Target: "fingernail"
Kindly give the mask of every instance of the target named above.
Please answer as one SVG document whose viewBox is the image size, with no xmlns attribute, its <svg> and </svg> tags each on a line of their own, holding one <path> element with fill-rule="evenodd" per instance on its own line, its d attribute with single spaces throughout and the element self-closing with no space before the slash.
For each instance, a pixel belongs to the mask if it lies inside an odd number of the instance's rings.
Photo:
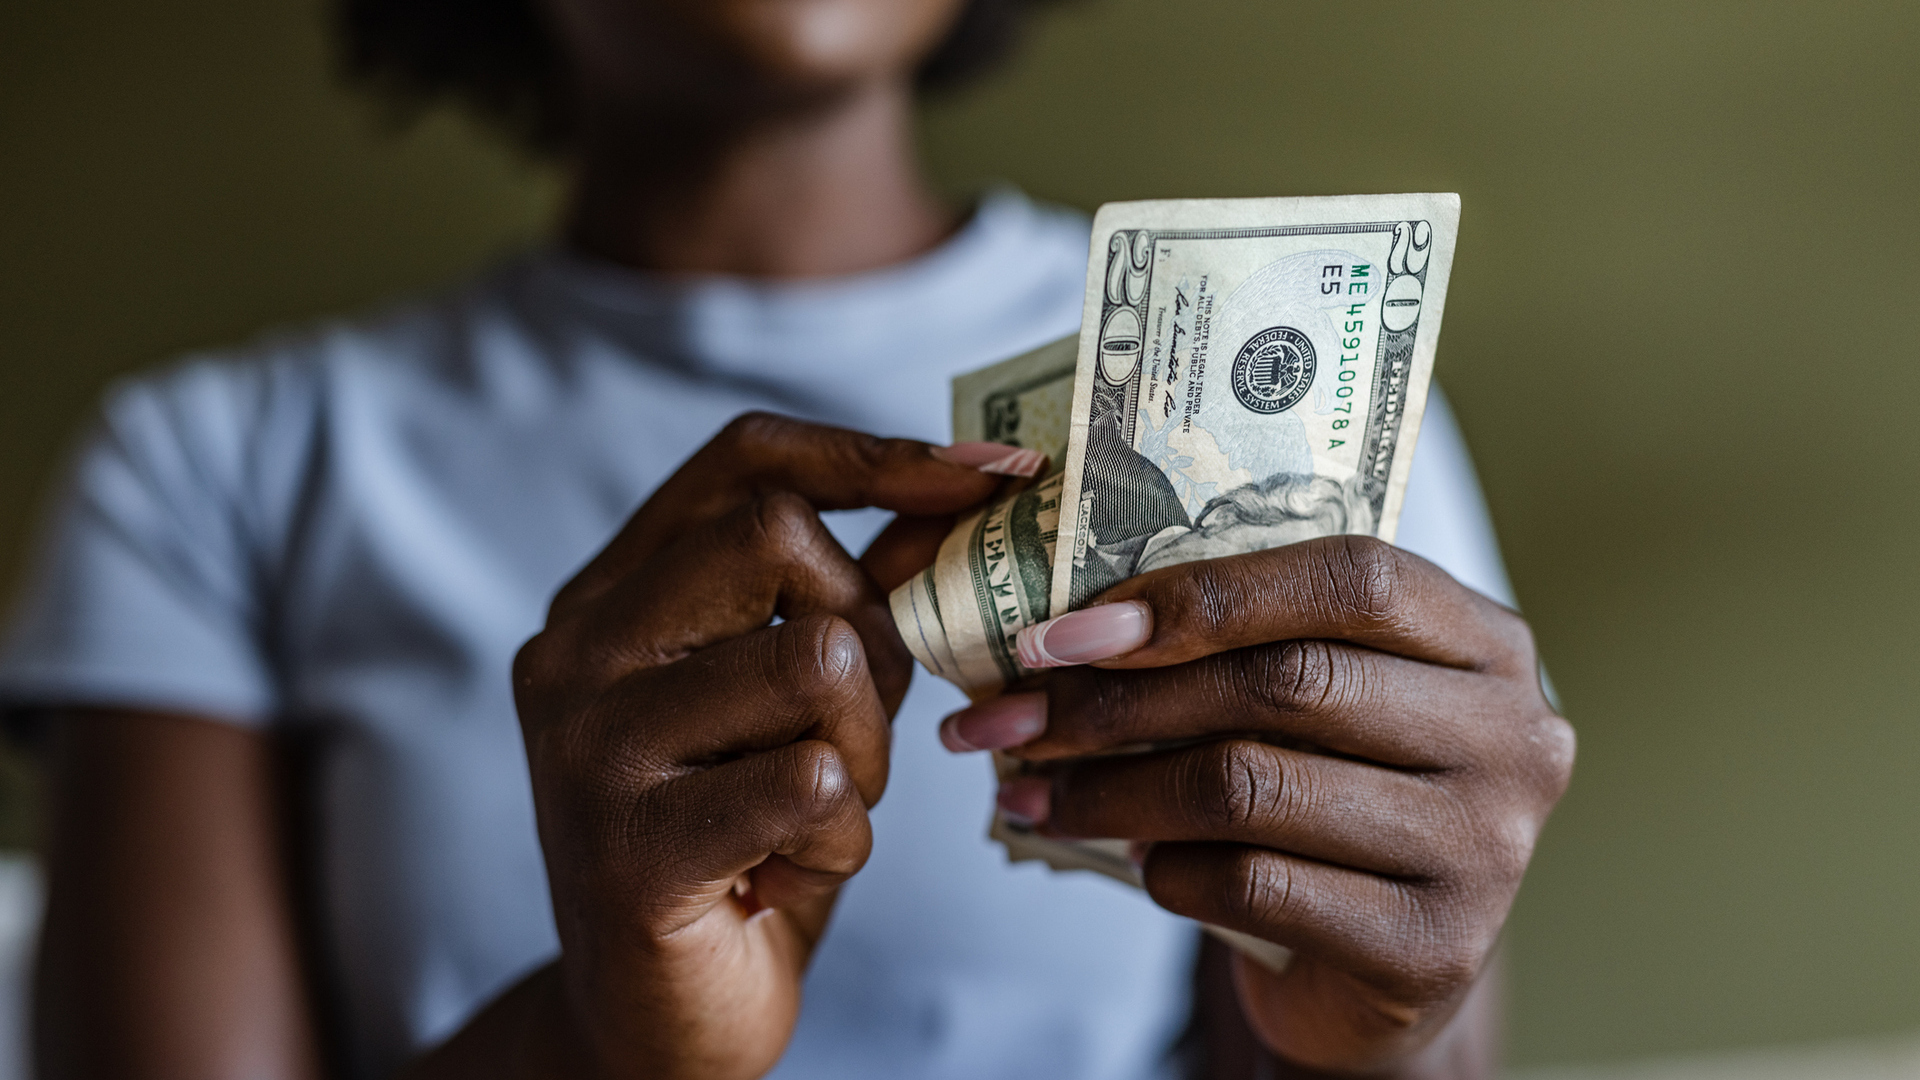
<svg viewBox="0 0 1920 1080">
<path fill-rule="evenodd" d="M 1002 783 L 995 799 L 1002 813 L 1016 824 L 1027 827 L 1033 827 L 1046 822 L 1050 812 L 1051 782 L 1048 778 L 1037 776 L 1014 777 Z"/>
<path fill-rule="evenodd" d="M 1128 842 L 1127 857 L 1138 873 L 1144 874 L 1144 863 L 1153 842 L 1136 840 Z"/>
<path fill-rule="evenodd" d="M 1008 749 L 1031 741 L 1045 730 L 1046 722 L 1046 696 L 1042 693 L 1012 693 L 991 699 L 948 716 L 940 725 L 940 740 L 947 749 L 955 753 Z"/>
<path fill-rule="evenodd" d="M 949 447 L 933 447 L 930 452 L 935 458 L 957 465 L 974 468 L 984 473 L 1026 478 L 1037 475 L 1047 463 L 1047 455 L 1038 451 L 991 442 L 962 442 Z"/>
<path fill-rule="evenodd" d="M 1153 624 L 1151 607 L 1140 601 L 1124 601 L 1076 611 L 1020 630 L 1016 638 L 1016 649 L 1020 662 L 1030 670 L 1088 663 L 1121 655 L 1143 646 L 1152 636 Z"/>
</svg>

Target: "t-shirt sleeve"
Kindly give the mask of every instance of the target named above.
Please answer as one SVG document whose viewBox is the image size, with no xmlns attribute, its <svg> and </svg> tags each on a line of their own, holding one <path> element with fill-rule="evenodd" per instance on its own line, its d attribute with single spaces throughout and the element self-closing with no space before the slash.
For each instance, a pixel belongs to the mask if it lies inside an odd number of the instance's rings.
<svg viewBox="0 0 1920 1080">
<path fill-rule="evenodd" d="M 275 712 L 275 684 L 265 650 L 258 555 L 244 495 L 256 375 L 240 365 L 201 363 L 156 380 L 128 383 L 108 395 L 96 427 L 74 460 L 25 580 L 0 653 L 0 712 L 65 705 L 144 708 L 198 714 L 248 725 L 262 723 Z"/>
<path fill-rule="evenodd" d="M 1440 566 L 1462 583 L 1508 606 L 1517 606 L 1499 551 L 1497 540 L 1466 444 L 1447 400 L 1436 385 L 1430 395 L 1415 450 L 1396 544 Z"/>
</svg>

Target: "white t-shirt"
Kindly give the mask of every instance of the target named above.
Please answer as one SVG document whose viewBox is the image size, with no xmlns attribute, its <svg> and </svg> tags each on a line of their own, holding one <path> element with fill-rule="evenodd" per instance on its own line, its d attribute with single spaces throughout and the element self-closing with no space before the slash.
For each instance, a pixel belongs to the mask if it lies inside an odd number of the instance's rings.
<svg viewBox="0 0 1920 1080">
<path fill-rule="evenodd" d="M 942 247 L 895 268 L 818 283 L 768 285 L 723 278 L 665 280 L 551 251 L 519 259 L 454 292 L 371 318 L 278 337 L 117 388 L 78 463 L 0 660 L 0 703 L 121 705 L 197 713 L 239 725 L 297 731 L 317 747 L 313 814 L 324 950 L 353 1075 L 379 1077 L 458 1028 L 482 1004 L 558 951 L 508 674 L 514 650 L 540 627 L 551 594 L 608 540 L 640 501 L 733 415 L 762 408 L 888 434 L 946 441 L 950 378 L 1078 328 L 1088 240 L 1086 219 L 998 192 Z M 897 717 L 891 785 L 874 814 L 873 858 L 847 888 L 809 974 L 802 1019 L 776 1077 L 1117 1078 L 1158 1075 L 1187 1016 L 1193 928 L 1105 878 L 1010 866 L 983 835 L 993 789 L 987 762 L 942 751 L 934 727 L 963 698 L 922 673 Z M 1469 462 L 1442 401 L 1421 434 L 1401 540 L 1492 596 L 1508 595 Z M 886 517 L 873 511 L 832 515 L 835 532 L 856 552 Z"/>
</svg>

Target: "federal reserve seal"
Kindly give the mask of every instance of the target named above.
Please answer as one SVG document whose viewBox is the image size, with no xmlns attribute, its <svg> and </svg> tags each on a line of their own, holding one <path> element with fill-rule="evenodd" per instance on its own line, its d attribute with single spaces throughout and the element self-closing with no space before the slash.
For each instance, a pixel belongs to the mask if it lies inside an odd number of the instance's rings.
<svg viewBox="0 0 1920 1080">
<path fill-rule="evenodd" d="M 1315 376 L 1315 352 L 1308 337 L 1294 328 L 1282 326 L 1268 329 L 1254 336 L 1242 347 L 1232 365 L 1231 380 L 1234 393 L 1248 410 L 1263 414 L 1278 413 L 1291 407 L 1304 397 Z"/>
</svg>

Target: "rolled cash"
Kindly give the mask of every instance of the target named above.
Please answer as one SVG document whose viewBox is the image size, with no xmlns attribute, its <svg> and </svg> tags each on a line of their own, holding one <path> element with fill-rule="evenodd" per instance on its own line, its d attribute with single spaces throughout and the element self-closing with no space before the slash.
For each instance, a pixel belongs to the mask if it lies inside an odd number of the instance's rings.
<svg viewBox="0 0 1920 1080">
<path fill-rule="evenodd" d="M 956 441 L 995 441 L 1048 453 L 1050 466 L 1034 483 L 1006 493 L 999 501 L 963 519 L 943 543 L 936 563 L 891 594 L 892 612 L 911 651 L 928 670 L 955 683 L 977 700 L 1036 674 L 1020 665 L 1013 646 L 1018 630 L 1048 617 L 1058 519 L 1073 396 L 1078 337 L 1067 337 L 1023 355 L 954 380 L 954 435 Z"/>
</svg>

